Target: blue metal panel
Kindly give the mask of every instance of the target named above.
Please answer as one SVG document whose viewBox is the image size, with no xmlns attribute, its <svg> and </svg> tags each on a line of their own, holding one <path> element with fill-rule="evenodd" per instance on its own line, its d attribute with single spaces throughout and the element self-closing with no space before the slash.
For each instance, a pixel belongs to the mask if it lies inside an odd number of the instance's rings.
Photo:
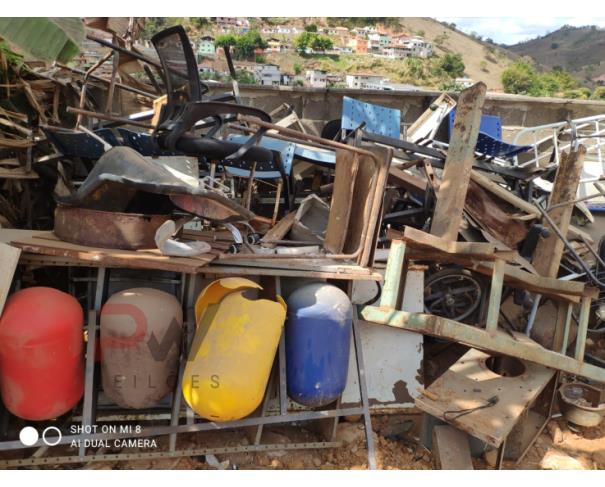
<svg viewBox="0 0 605 487">
<path fill-rule="evenodd" d="M 343 97 L 342 120 L 342 128 L 349 130 L 353 130 L 358 128 L 362 122 L 365 122 L 364 131 L 397 139 L 400 139 L 401 114 L 400 110 L 390 108 L 363 102 L 347 97 Z"/>
</svg>

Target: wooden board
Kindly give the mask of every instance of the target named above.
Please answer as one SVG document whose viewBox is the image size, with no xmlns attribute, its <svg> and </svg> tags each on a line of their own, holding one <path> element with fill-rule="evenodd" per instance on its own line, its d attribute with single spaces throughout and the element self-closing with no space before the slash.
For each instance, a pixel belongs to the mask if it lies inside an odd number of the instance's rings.
<svg viewBox="0 0 605 487">
<path fill-rule="evenodd" d="M 527 214 L 539 219 L 541 215 L 538 209 L 530 203 L 517 196 L 509 190 L 490 180 L 488 178 L 476 171 L 471 171 L 471 180 L 475 182 L 504 201 Z M 569 225 L 567 237 L 576 239 L 580 237 L 584 237 L 589 244 L 594 244 L 594 241 L 588 233 L 572 225 Z"/>
<path fill-rule="evenodd" d="M 525 412 L 536 399 L 555 374 L 554 370 L 535 364 L 523 361 L 524 373 L 516 377 L 504 377 L 496 374 L 487 367 L 486 362 L 490 355 L 475 349 L 471 349 L 453 365 L 428 388 L 428 394 L 419 396 L 416 400 L 416 406 L 423 411 L 445 421 L 459 429 L 495 447 L 499 447 Z M 459 411 L 484 406 L 494 395 L 499 401 L 493 406 L 476 410 L 468 414 L 460 415 Z"/>
<path fill-rule="evenodd" d="M 349 225 L 352 207 L 352 203 L 355 193 L 354 188 L 359 165 L 359 154 L 339 149 L 336 152 L 336 160 L 334 182 L 328 222 L 324 242 L 324 248 L 333 254 L 341 254 L 343 250 L 347 234 L 347 229 Z"/>
<path fill-rule="evenodd" d="M 404 170 L 394 167 L 390 167 L 389 170 L 388 183 L 403 188 L 413 193 L 418 196 L 424 196 L 427 186 L 427 180 L 406 172 Z"/>
<path fill-rule="evenodd" d="M 75 259 L 81 262 L 88 262 L 107 267 L 117 267 L 141 269 L 150 269 L 171 271 L 183 273 L 195 273 L 217 257 L 211 254 L 205 254 L 201 256 L 188 258 L 163 256 L 158 250 L 140 250 L 134 251 L 98 248 L 69 243 L 60 240 L 51 232 L 26 231 L 19 236 L 13 237 L 11 244 L 19 248 L 24 252 L 59 257 L 67 257 Z"/>
<path fill-rule="evenodd" d="M 21 250 L 12 246 L 8 245 L 4 243 L 0 243 L 0 270 L 1 268 L 0 277 L 0 315 L 1 315 L 9 292 L 16 267 L 19 261 L 19 257 L 21 253 Z"/>
<path fill-rule="evenodd" d="M 467 195 L 465 203 L 465 211 L 479 224 L 481 228 L 499 241 L 508 246 L 514 248 L 527 237 L 528 230 L 523 222 L 513 219 L 509 213 L 503 208 L 504 205 L 490 193 L 472 180 L 469 183 Z"/>
<path fill-rule="evenodd" d="M 473 470 L 473 466 L 468 437 L 465 433 L 449 425 L 438 425 L 433 428 L 432 450 L 435 468 L 442 470 Z"/>
<path fill-rule="evenodd" d="M 281 220 L 266 233 L 261 240 L 261 242 L 269 242 L 281 240 L 287 235 L 291 228 L 295 220 L 296 215 L 296 211 L 293 211 L 284 216 Z M 274 247 L 274 244 L 268 244 L 268 246 Z"/>
<path fill-rule="evenodd" d="M 382 207 L 389 170 L 393 155 L 393 149 L 386 147 L 382 147 L 374 144 L 364 144 L 362 147 L 372 153 L 378 162 L 377 173 L 377 180 L 376 189 L 369 202 L 371 209 L 369 219 L 369 223 L 363 244 L 363 250 L 356 263 L 362 266 L 367 266 L 373 263 L 374 256 L 382 222 L 383 207 Z M 351 214 L 354 215 L 353 222 L 357 219 L 358 214 L 352 210 Z M 359 164 L 363 164 L 363 156 Z M 368 158 L 367 164 L 370 164 L 370 159 Z"/>
<path fill-rule="evenodd" d="M 432 250 L 469 258 L 475 258 L 483 260 L 510 259 L 514 259 L 516 253 L 509 248 L 489 243 L 479 242 L 463 242 L 451 241 L 419 230 L 412 227 L 406 226 L 403 234 L 399 238 L 407 243 L 410 247 L 421 249 Z"/>
<path fill-rule="evenodd" d="M 553 188 L 549 200 L 549 207 L 556 204 L 571 201 L 576 197 L 578 187 L 583 168 L 584 158 L 586 151 L 585 146 L 580 146 L 577 152 L 563 153 L 555 177 Z M 564 250 L 564 244 L 551 228 L 550 236 L 539 240 L 535 250 L 532 263 L 540 275 L 548 277 L 556 277 L 559 271 L 560 263 Z M 555 225 L 560 229 L 562 234 L 566 235 L 569 227 L 574 205 L 566 205 L 554 209 L 548 212 Z M 545 226 L 550 227 L 546 221 Z"/>
<path fill-rule="evenodd" d="M 599 382 L 605 382 L 605 369 L 544 348 L 523 334 L 515 332 L 505 332 L 499 329 L 494 333 L 468 325 L 437 316 L 420 313 L 412 313 L 373 306 L 365 306 L 361 312 L 362 318 L 367 321 L 433 336 L 460 343 L 477 348 L 514 357 L 580 376 L 589 378 Z"/>
<path fill-rule="evenodd" d="M 459 96 L 456 113 L 445 164 L 434 213 L 430 233 L 456 242 L 461 224 L 468 185 L 475 158 L 475 148 L 478 136 L 482 110 L 486 92 L 486 85 L 480 82 L 461 92 Z"/>
</svg>

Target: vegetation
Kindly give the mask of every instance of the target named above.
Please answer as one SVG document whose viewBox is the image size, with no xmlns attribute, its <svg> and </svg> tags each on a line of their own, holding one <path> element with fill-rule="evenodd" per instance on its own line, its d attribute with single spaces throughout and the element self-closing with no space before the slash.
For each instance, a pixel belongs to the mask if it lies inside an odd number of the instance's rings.
<svg viewBox="0 0 605 487">
<path fill-rule="evenodd" d="M 244 84 L 253 85 L 257 84 L 255 78 L 253 74 L 245 70 L 236 70 L 236 76 L 239 83 Z"/>
<path fill-rule="evenodd" d="M 315 51 L 325 51 L 333 48 L 333 42 L 331 38 L 313 32 L 305 31 L 296 37 L 295 42 L 295 47 L 298 52 L 303 53 L 307 51 L 307 49 L 311 49 Z"/>
<path fill-rule="evenodd" d="M 229 46 L 234 48 L 234 57 L 237 59 L 253 59 L 256 49 L 265 49 L 268 45 L 257 30 L 251 30 L 241 35 L 227 34 L 217 36 L 214 44 L 218 47 L 222 47 Z"/>
<path fill-rule="evenodd" d="M 510 65 L 502 74 L 502 81 L 505 92 L 509 93 L 536 96 L 563 96 L 572 98 L 585 99 L 590 98 L 590 89 L 578 87 L 578 82 L 571 74 L 560 67 L 556 67 L 551 71 L 542 73 L 538 72 L 535 68 L 529 61 L 522 59 Z"/>
<path fill-rule="evenodd" d="M 451 78 L 461 77 L 464 75 L 465 67 L 464 63 L 460 54 L 447 53 L 439 60 L 437 67 L 445 73 Z"/>
</svg>

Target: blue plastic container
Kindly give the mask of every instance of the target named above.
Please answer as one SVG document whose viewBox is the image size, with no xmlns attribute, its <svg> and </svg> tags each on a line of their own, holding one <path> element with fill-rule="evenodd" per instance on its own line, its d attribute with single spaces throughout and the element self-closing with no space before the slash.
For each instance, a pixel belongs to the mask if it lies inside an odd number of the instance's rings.
<svg viewBox="0 0 605 487">
<path fill-rule="evenodd" d="M 300 404 L 312 407 L 324 406 L 336 400 L 342 393 L 346 385 L 350 347 L 352 320 L 352 307 L 348 296 L 337 287 L 323 283 L 313 283 L 301 287 L 291 294 L 288 300 L 288 311 L 286 325 L 286 354 L 287 388 L 290 398 Z"/>
</svg>

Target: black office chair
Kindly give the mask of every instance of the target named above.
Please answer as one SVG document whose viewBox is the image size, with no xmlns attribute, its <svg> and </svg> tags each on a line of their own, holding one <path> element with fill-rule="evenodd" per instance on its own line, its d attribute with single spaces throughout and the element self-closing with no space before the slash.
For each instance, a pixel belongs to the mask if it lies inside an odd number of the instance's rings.
<svg viewBox="0 0 605 487">
<path fill-rule="evenodd" d="M 271 122 L 270 116 L 262 110 L 237 104 L 218 101 L 202 101 L 202 88 L 194 53 L 187 35 L 182 26 L 173 26 L 153 36 L 152 41 L 162 64 L 167 97 L 167 102 L 161 113 L 160 120 L 154 134 L 159 149 L 179 152 L 187 155 L 201 157 L 224 164 L 248 169 L 256 161 L 258 170 L 279 170 L 279 162 L 275 160 L 275 155 L 272 151 L 255 146 L 266 130 L 261 130 L 245 144 L 239 144 L 219 139 L 215 136 L 227 120 L 236 118 L 238 114 L 255 116 L 265 121 Z M 194 125 L 203 120 L 208 130 L 203 136 L 193 133 Z"/>
</svg>

